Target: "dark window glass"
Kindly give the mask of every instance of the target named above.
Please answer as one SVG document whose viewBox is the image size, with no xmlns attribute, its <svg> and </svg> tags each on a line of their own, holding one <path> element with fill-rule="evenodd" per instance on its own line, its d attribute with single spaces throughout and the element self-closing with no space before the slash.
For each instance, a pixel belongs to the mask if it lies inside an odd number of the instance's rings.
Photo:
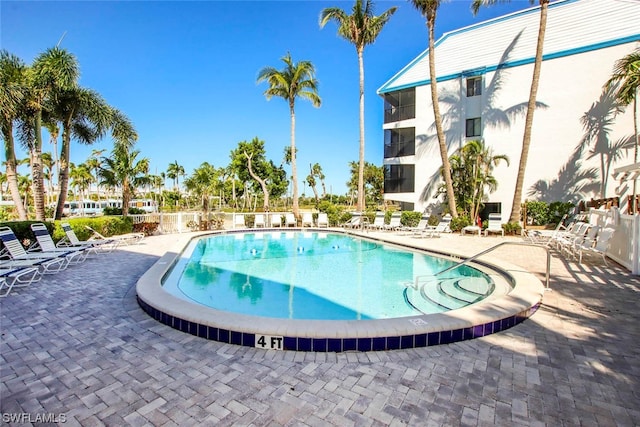
<svg viewBox="0 0 640 427">
<path fill-rule="evenodd" d="M 384 186 L 384 193 L 409 193 L 414 192 L 415 170 L 415 165 L 385 165 L 384 168 L 385 175 Z"/>
<path fill-rule="evenodd" d="M 384 123 L 388 123 L 415 118 L 415 88 L 411 88 L 403 90 L 384 94 L 385 103 L 384 110 Z"/>
<path fill-rule="evenodd" d="M 479 118 L 472 118 L 466 120 L 466 137 L 472 137 L 481 136 L 481 119 Z"/>
<path fill-rule="evenodd" d="M 407 156 L 415 154 L 415 128 L 411 127 L 412 128 L 388 129 L 384 130 L 384 158 L 389 158 Z"/>
<path fill-rule="evenodd" d="M 467 97 L 469 97 L 478 96 L 482 94 L 482 78 L 480 77 L 474 77 L 470 78 L 467 78 Z"/>
</svg>

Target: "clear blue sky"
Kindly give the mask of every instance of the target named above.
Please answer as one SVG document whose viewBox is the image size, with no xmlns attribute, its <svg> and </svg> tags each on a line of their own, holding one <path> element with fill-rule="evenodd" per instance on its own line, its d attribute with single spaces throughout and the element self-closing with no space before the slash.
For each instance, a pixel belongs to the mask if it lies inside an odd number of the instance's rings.
<svg viewBox="0 0 640 427">
<path fill-rule="evenodd" d="M 60 46 L 77 56 L 81 71 L 80 85 L 98 91 L 109 104 L 125 113 L 133 122 L 139 135 L 137 146 L 143 156 L 150 158 L 152 174 L 165 171 L 170 163 L 177 160 L 189 174 L 204 161 L 220 167 L 228 165 L 230 151 L 241 141 L 258 137 L 266 142 L 267 157 L 280 165 L 285 147 L 290 144 L 288 104 L 277 97 L 268 102 L 263 94 L 267 86 L 256 82 L 257 71 L 266 66 L 282 67 L 281 57 L 290 51 L 294 61 L 308 60 L 315 64 L 322 104 L 318 110 L 305 100 L 296 102 L 296 138 L 300 187 L 311 162 L 319 162 L 325 172 L 327 188 L 338 194 L 345 193 L 349 173 L 348 162 L 357 160 L 359 144 L 358 111 L 358 69 L 355 48 L 336 34 L 336 24 L 330 23 L 321 31 L 317 21 L 322 8 L 337 6 L 351 14 L 352 1 L 27 1 L 0 1 L 0 47 L 20 57 L 29 65 L 39 53 L 56 45 L 64 34 Z M 365 49 L 365 88 L 366 160 L 381 166 L 383 157 L 383 102 L 375 91 L 404 66 L 426 49 L 428 42 L 425 20 L 408 1 L 376 1 L 376 16 L 395 5 L 398 9 L 374 44 Z M 516 0 L 484 9 L 475 17 L 470 13 L 470 0 L 452 0 L 441 5 L 436 25 L 437 38 L 446 32 L 531 6 L 528 0 Z M 94 149 L 112 150 L 110 137 L 91 146 L 71 145 L 72 162 L 83 163 Z M 42 151 L 52 151 L 52 145 L 45 139 Z M 18 156 L 27 157 L 23 150 Z"/>
</svg>

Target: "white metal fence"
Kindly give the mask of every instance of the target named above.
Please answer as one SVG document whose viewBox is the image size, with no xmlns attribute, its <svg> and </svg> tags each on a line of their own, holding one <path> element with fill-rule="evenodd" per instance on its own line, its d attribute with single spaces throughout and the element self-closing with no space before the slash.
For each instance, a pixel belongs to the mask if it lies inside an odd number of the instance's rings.
<svg viewBox="0 0 640 427">
<path fill-rule="evenodd" d="M 200 221 L 202 217 L 202 213 L 198 212 L 180 212 L 176 213 L 160 213 L 136 215 L 130 215 L 134 224 L 147 223 L 157 223 L 158 227 L 157 230 L 162 233 L 179 233 L 192 231 L 196 231 L 199 229 Z"/>
<path fill-rule="evenodd" d="M 630 270 L 634 275 L 640 275 L 640 214 L 630 215 L 620 214 L 618 208 L 613 208 L 607 211 L 592 209 L 590 212 L 590 223 L 603 227 L 609 224 L 613 225 L 616 230 L 612 238 L 607 252 L 607 256 Z"/>
</svg>

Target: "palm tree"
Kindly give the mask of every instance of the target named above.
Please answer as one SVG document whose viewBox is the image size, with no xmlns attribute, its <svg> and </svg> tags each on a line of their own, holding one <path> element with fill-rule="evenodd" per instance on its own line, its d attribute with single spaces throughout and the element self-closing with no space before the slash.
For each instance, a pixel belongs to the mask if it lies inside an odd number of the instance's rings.
<svg viewBox="0 0 640 427">
<path fill-rule="evenodd" d="M 439 105 L 437 89 L 437 79 L 435 65 L 435 26 L 437 11 L 443 0 L 409 0 L 426 19 L 426 24 L 428 29 L 429 41 L 429 47 L 428 49 L 429 61 L 430 85 L 435 124 L 437 133 L 442 164 L 442 170 L 446 188 L 446 194 L 451 215 L 457 219 L 457 210 L 451 174 L 451 167 L 449 163 L 449 158 L 446 137 L 444 133 Z"/>
<path fill-rule="evenodd" d="M 186 188 L 197 196 L 200 197 L 205 218 L 208 218 L 208 214 L 210 209 L 210 197 L 215 194 L 219 181 L 218 170 L 212 165 L 207 162 L 203 162 L 198 168 L 194 170 L 193 174 L 184 180 L 184 184 Z"/>
<path fill-rule="evenodd" d="M 179 189 L 179 177 L 184 176 L 185 172 L 184 167 L 178 164 L 177 160 L 169 164 L 167 171 L 167 177 L 174 180 L 174 187 L 176 190 Z"/>
<path fill-rule="evenodd" d="M 74 187 L 79 195 L 80 202 L 82 202 L 85 198 L 86 191 L 90 188 L 90 186 L 94 179 L 92 175 L 88 166 L 84 163 L 76 166 L 72 162 L 70 165 L 70 178 L 72 183 L 71 185 L 73 189 Z M 82 207 L 82 203 L 79 205 Z"/>
<path fill-rule="evenodd" d="M 547 19 L 548 9 L 550 0 L 538 0 L 540 5 L 540 18 L 534 66 L 529 98 L 527 109 L 521 154 L 520 159 L 510 217 L 509 222 L 519 222 L 521 213 L 522 196 L 524 179 L 527 163 L 528 155 L 530 147 L 533 121 L 543 56 L 543 50 Z M 508 2 L 511 0 L 473 0 L 472 6 L 472 10 L 474 14 L 478 12 L 479 8 L 483 5 L 493 5 L 499 1 Z M 529 0 L 530 4 L 533 4 L 535 0 Z"/>
<path fill-rule="evenodd" d="M 298 97 L 309 100 L 314 107 L 320 107 L 321 103 L 321 99 L 318 94 L 318 82 L 315 76 L 315 69 L 313 65 L 310 61 L 301 61 L 297 63 L 293 62 L 289 52 L 282 59 L 286 67 L 282 70 L 278 70 L 272 67 L 265 67 L 258 72 L 257 83 L 264 81 L 268 83 L 269 87 L 264 93 L 268 101 L 274 96 L 280 97 L 288 102 L 291 121 L 291 160 L 293 187 L 293 214 L 299 217 L 298 190 L 295 138 L 295 102 Z"/>
<path fill-rule="evenodd" d="M 42 152 L 43 176 L 47 183 L 47 187 L 49 196 L 53 198 L 53 168 L 55 164 L 53 158 L 52 154 L 49 152 Z M 53 202 L 53 199 L 50 200 Z M 49 200 L 46 201 L 49 203 Z"/>
<path fill-rule="evenodd" d="M 45 220 L 44 201 L 44 184 L 41 159 L 42 145 L 42 118 L 47 102 L 52 102 L 57 94 L 65 90 L 70 90 L 76 86 L 79 75 L 79 67 L 75 56 L 60 48 L 54 47 L 37 56 L 31 68 L 31 78 L 30 87 L 32 94 L 30 105 L 34 112 L 32 125 L 34 138 L 29 143 L 31 155 L 31 163 L 36 220 Z"/>
<path fill-rule="evenodd" d="M 70 89 L 63 90 L 58 93 L 51 108 L 51 113 L 54 118 L 62 123 L 62 142 L 59 160 L 60 164 L 58 203 L 56 209 L 56 219 L 61 218 L 68 188 L 69 174 L 70 147 L 72 138 L 83 144 L 92 144 L 104 135 L 106 131 L 112 124 L 112 109 L 99 94 L 94 91 L 76 86 Z M 94 164 L 89 168 L 94 168 Z"/>
<path fill-rule="evenodd" d="M 93 149 L 90 156 L 87 160 L 86 163 L 93 172 L 96 181 L 96 190 L 98 195 L 98 199 L 100 199 L 100 192 L 99 179 L 98 175 L 100 166 L 100 156 L 102 156 L 106 150 L 104 149 Z"/>
<path fill-rule="evenodd" d="M 338 35 L 355 45 L 358 58 L 359 70 L 359 78 L 360 138 L 358 184 L 358 192 L 357 211 L 365 211 L 364 180 L 365 129 L 364 120 L 364 69 L 363 54 L 365 46 L 374 42 L 384 26 L 395 12 L 398 7 L 392 7 L 379 16 L 373 16 L 373 2 L 369 0 L 356 0 L 350 16 L 340 8 L 332 7 L 323 9 L 320 16 L 320 27 L 323 28 L 329 21 L 334 20 L 338 26 Z"/>
<path fill-rule="evenodd" d="M 27 220 L 27 212 L 22 201 L 19 186 L 17 170 L 17 161 L 15 153 L 15 145 L 13 133 L 14 121 L 18 119 L 26 94 L 26 66 L 17 56 L 10 54 L 5 50 L 0 50 L 0 132 L 4 143 L 6 175 L 9 190 L 20 220 Z"/>
<path fill-rule="evenodd" d="M 122 189 L 122 215 L 127 217 L 128 213 L 132 190 L 145 183 L 145 176 L 148 170 L 149 162 L 147 158 L 138 160 L 139 150 L 131 150 L 129 145 L 125 144 L 116 144 L 112 152 L 111 157 L 103 157 L 100 171 L 100 175 L 102 179 L 101 184 L 114 187 L 120 186 Z"/>
<path fill-rule="evenodd" d="M 638 163 L 638 147 L 640 144 L 640 136 L 638 126 L 638 96 L 640 85 L 640 47 L 633 52 L 619 60 L 615 62 L 613 74 L 606 84 L 606 87 L 611 87 L 617 84 L 616 98 L 621 105 L 627 106 L 633 101 L 634 133 L 634 163 Z M 633 199 L 631 207 L 631 212 L 637 212 L 636 199 L 636 182 L 634 179 L 633 186 Z"/>
</svg>

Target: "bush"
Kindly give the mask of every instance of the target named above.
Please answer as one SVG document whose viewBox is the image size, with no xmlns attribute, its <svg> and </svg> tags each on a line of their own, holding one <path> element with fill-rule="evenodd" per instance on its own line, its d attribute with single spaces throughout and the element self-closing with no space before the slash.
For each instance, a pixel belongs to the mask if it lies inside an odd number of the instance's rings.
<svg viewBox="0 0 640 427">
<path fill-rule="evenodd" d="M 318 206 L 319 211 L 326 213 L 329 221 L 329 226 L 337 226 L 344 223 L 351 218 L 351 213 L 347 212 L 342 208 L 326 200 L 321 200 Z"/>
<path fill-rule="evenodd" d="M 467 226 L 472 225 L 472 221 L 470 219 L 467 215 L 461 215 L 456 218 L 452 218 L 450 225 L 450 228 L 452 232 L 456 232 Z"/>
<path fill-rule="evenodd" d="M 561 202 L 557 201 L 549 204 L 548 211 L 548 223 L 556 226 L 565 214 L 569 215 L 574 210 L 575 206 L 572 202 Z"/>
<path fill-rule="evenodd" d="M 401 214 L 401 224 L 407 227 L 416 227 L 420 221 L 423 215 L 419 212 L 411 211 L 403 211 Z"/>
<path fill-rule="evenodd" d="M 522 230 L 522 228 L 519 222 L 509 222 L 501 225 L 507 235 L 520 235 Z"/>
<path fill-rule="evenodd" d="M 543 201 L 526 201 L 527 223 L 530 225 L 546 225 L 549 220 L 549 207 L 547 203 Z"/>
<path fill-rule="evenodd" d="M 36 242 L 35 236 L 30 228 L 31 224 L 38 223 L 43 223 L 47 228 L 51 235 L 54 229 L 54 224 L 50 222 L 34 221 L 10 221 L 6 222 L 1 222 L 0 226 L 7 226 L 12 229 L 17 238 L 22 244 L 26 249 Z"/>
</svg>

